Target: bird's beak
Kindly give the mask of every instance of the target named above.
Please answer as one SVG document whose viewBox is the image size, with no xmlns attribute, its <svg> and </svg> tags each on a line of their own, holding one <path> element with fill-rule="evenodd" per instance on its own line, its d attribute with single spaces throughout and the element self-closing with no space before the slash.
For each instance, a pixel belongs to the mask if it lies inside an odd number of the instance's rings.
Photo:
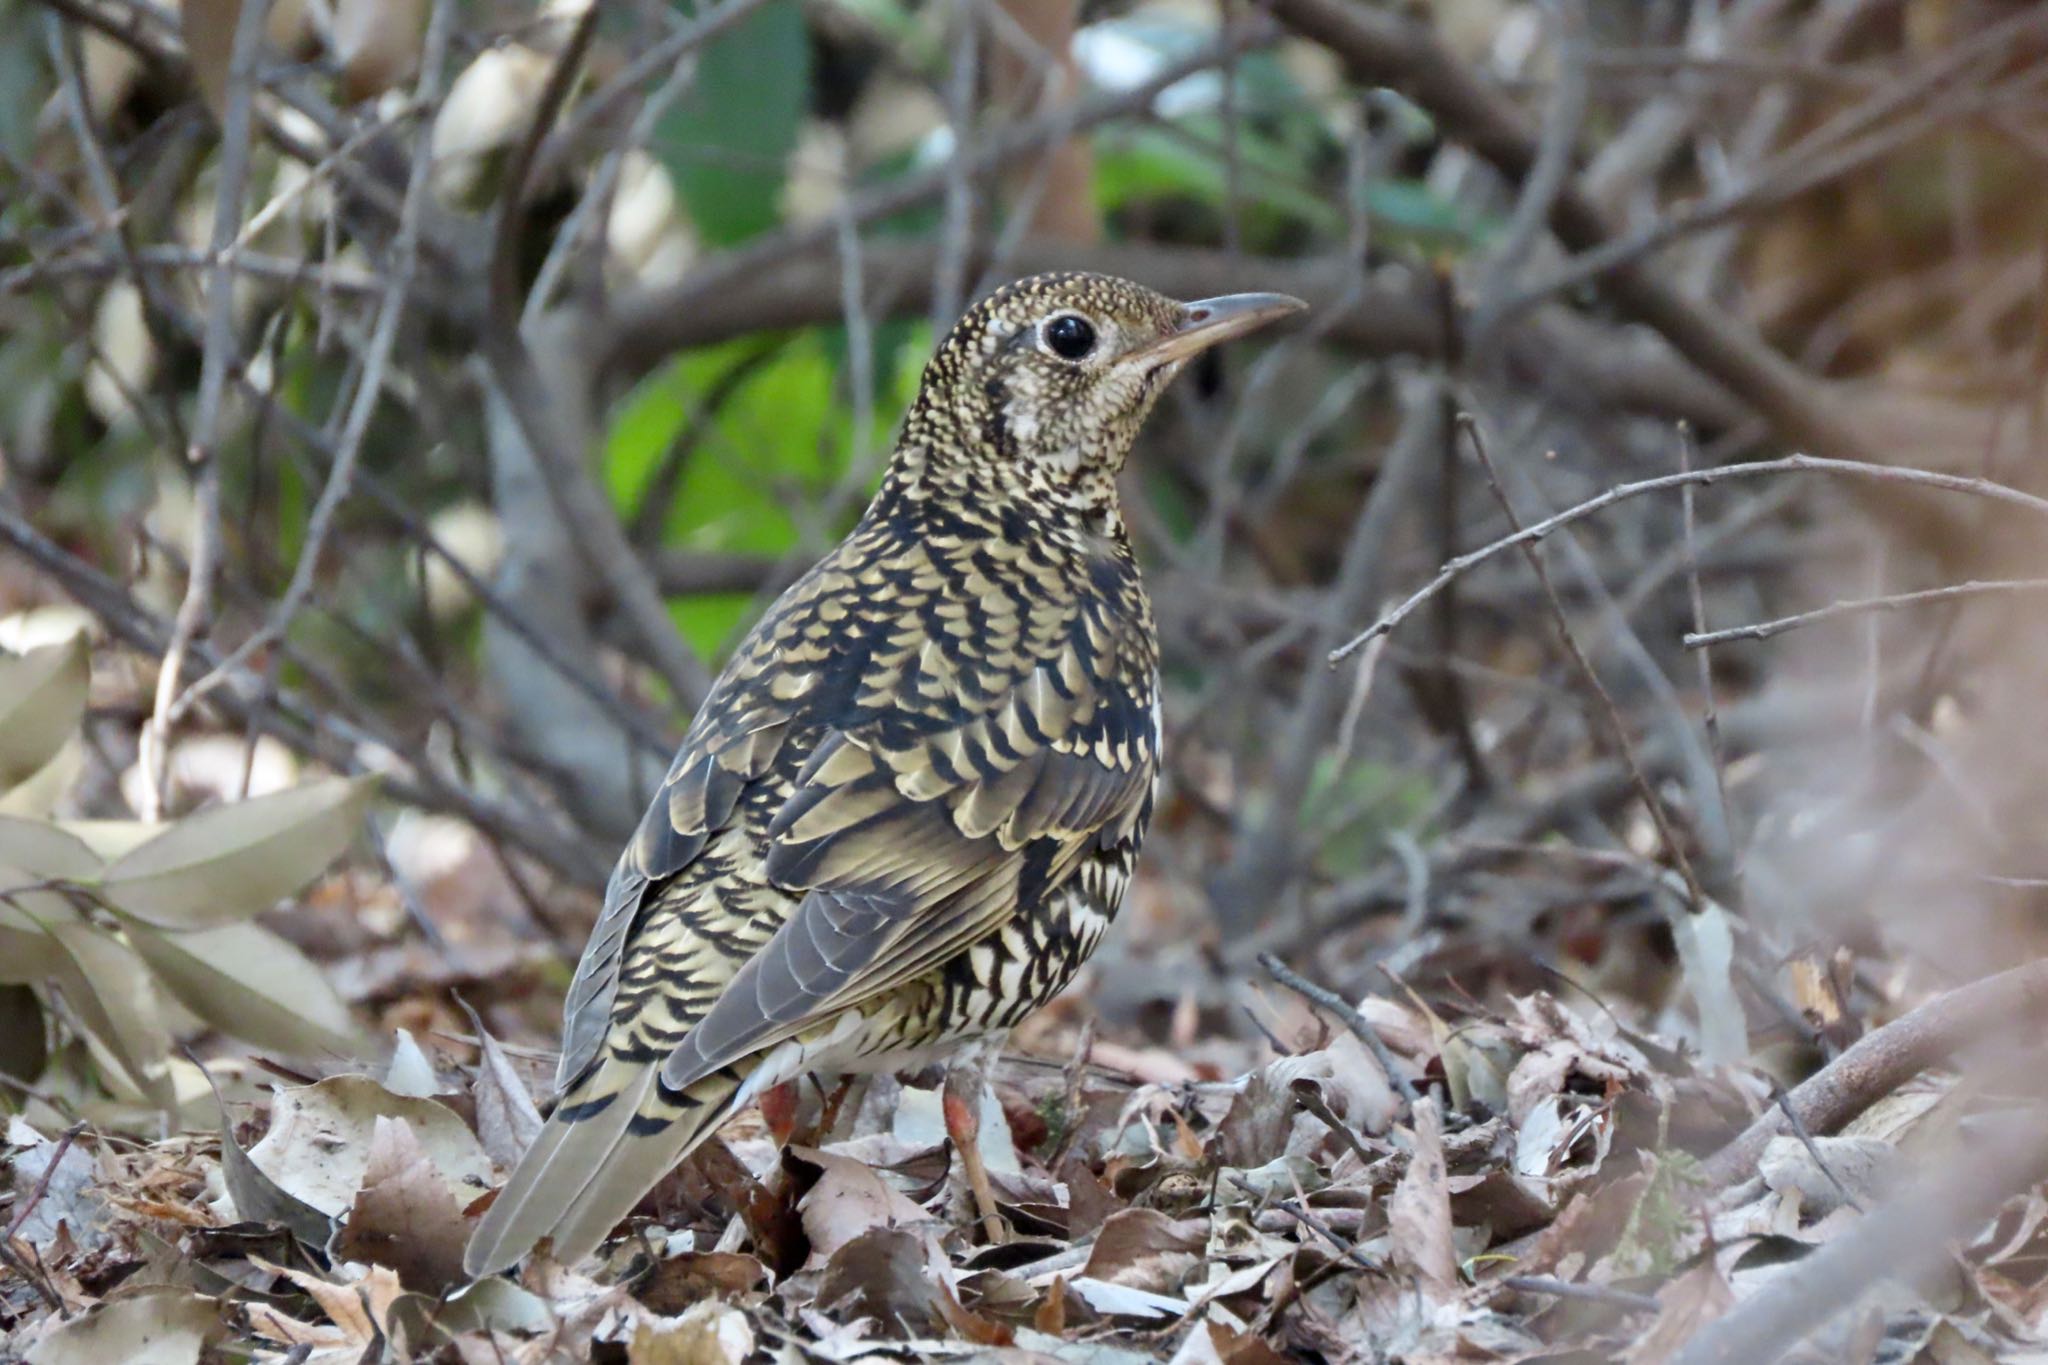
<svg viewBox="0 0 2048 1365">
<path fill-rule="evenodd" d="M 1128 358 L 1152 366 L 1182 360 L 1218 344 L 1246 334 L 1281 318 L 1306 309 L 1308 304 L 1291 296 L 1273 293 L 1246 293 L 1199 300 L 1182 305 L 1178 326 L 1164 338 L 1131 354 Z"/>
</svg>

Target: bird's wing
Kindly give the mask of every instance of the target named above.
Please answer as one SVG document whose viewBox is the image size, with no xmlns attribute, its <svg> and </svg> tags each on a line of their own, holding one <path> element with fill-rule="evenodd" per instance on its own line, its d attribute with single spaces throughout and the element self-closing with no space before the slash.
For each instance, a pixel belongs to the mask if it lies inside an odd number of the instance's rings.
<svg viewBox="0 0 2048 1365">
<path fill-rule="evenodd" d="M 791 716 L 785 708 L 757 705 L 746 709 L 723 704 L 716 690 L 704 707 L 705 720 L 694 725 L 609 878 L 604 904 L 578 965 L 565 1001 L 563 1050 L 557 1072 L 556 1091 L 564 1092 L 595 1063 L 609 1030 L 625 953 L 652 890 L 682 872 L 703 850 L 710 839 L 733 823 L 742 794 L 771 768 L 790 727 Z"/>
<path fill-rule="evenodd" d="M 831 732 L 817 747 L 770 827 L 767 877 L 803 897 L 797 910 L 740 972 L 664 1063 L 663 1085 L 676 1089 L 919 975 L 987 933 L 1027 897 L 1062 883 L 1088 849 L 1130 839 L 1144 818 L 1156 765 L 1156 723 L 1149 696 L 1099 682 L 1102 670 L 1083 666 L 1069 653 L 1039 664 L 972 713 L 920 732 L 884 724 Z"/>
</svg>

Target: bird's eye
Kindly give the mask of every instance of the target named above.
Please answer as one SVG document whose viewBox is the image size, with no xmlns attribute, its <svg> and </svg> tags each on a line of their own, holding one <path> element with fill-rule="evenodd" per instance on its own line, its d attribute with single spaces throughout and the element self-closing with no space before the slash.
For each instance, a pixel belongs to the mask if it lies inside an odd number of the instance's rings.
<svg viewBox="0 0 2048 1365">
<path fill-rule="evenodd" d="M 1054 317 L 1042 325 L 1043 342 L 1057 355 L 1071 361 L 1077 361 L 1087 356 L 1096 344 L 1096 331 L 1087 319 L 1077 314 L 1064 313 Z"/>
</svg>

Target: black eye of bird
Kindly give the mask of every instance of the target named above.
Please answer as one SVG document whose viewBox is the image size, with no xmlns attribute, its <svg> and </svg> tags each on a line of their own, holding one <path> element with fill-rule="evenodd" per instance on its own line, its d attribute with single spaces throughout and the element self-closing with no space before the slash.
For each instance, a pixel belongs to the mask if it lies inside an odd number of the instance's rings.
<svg viewBox="0 0 2048 1365">
<path fill-rule="evenodd" d="M 1071 361 L 1081 360 L 1095 347 L 1096 331 L 1086 318 L 1076 314 L 1064 313 L 1049 320 L 1043 325 L 1042 334 L 1046 344 L 1056 355 Z"/>
</svg>

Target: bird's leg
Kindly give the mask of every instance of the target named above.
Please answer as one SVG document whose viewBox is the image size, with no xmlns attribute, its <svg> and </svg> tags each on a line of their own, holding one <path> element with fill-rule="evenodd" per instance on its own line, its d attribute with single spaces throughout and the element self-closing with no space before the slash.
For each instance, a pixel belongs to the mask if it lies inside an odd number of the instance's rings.
<svg viewBox="0 0 2048 1365">
<path fill-rule="evenodd" d="M 988 1089 L 988 1068 L 997 1044 L 989 1040 L 978 1040 L 965 1046 L 949 1064 L 942 1089 L 942 1107 L 947 1135 L 957 1151 L 989 1243 L 1002 1244 L 1008 1241 L 1008 1231 L 999 1213 L 979 1143 L 982 1100 Z"/>
</svg>

